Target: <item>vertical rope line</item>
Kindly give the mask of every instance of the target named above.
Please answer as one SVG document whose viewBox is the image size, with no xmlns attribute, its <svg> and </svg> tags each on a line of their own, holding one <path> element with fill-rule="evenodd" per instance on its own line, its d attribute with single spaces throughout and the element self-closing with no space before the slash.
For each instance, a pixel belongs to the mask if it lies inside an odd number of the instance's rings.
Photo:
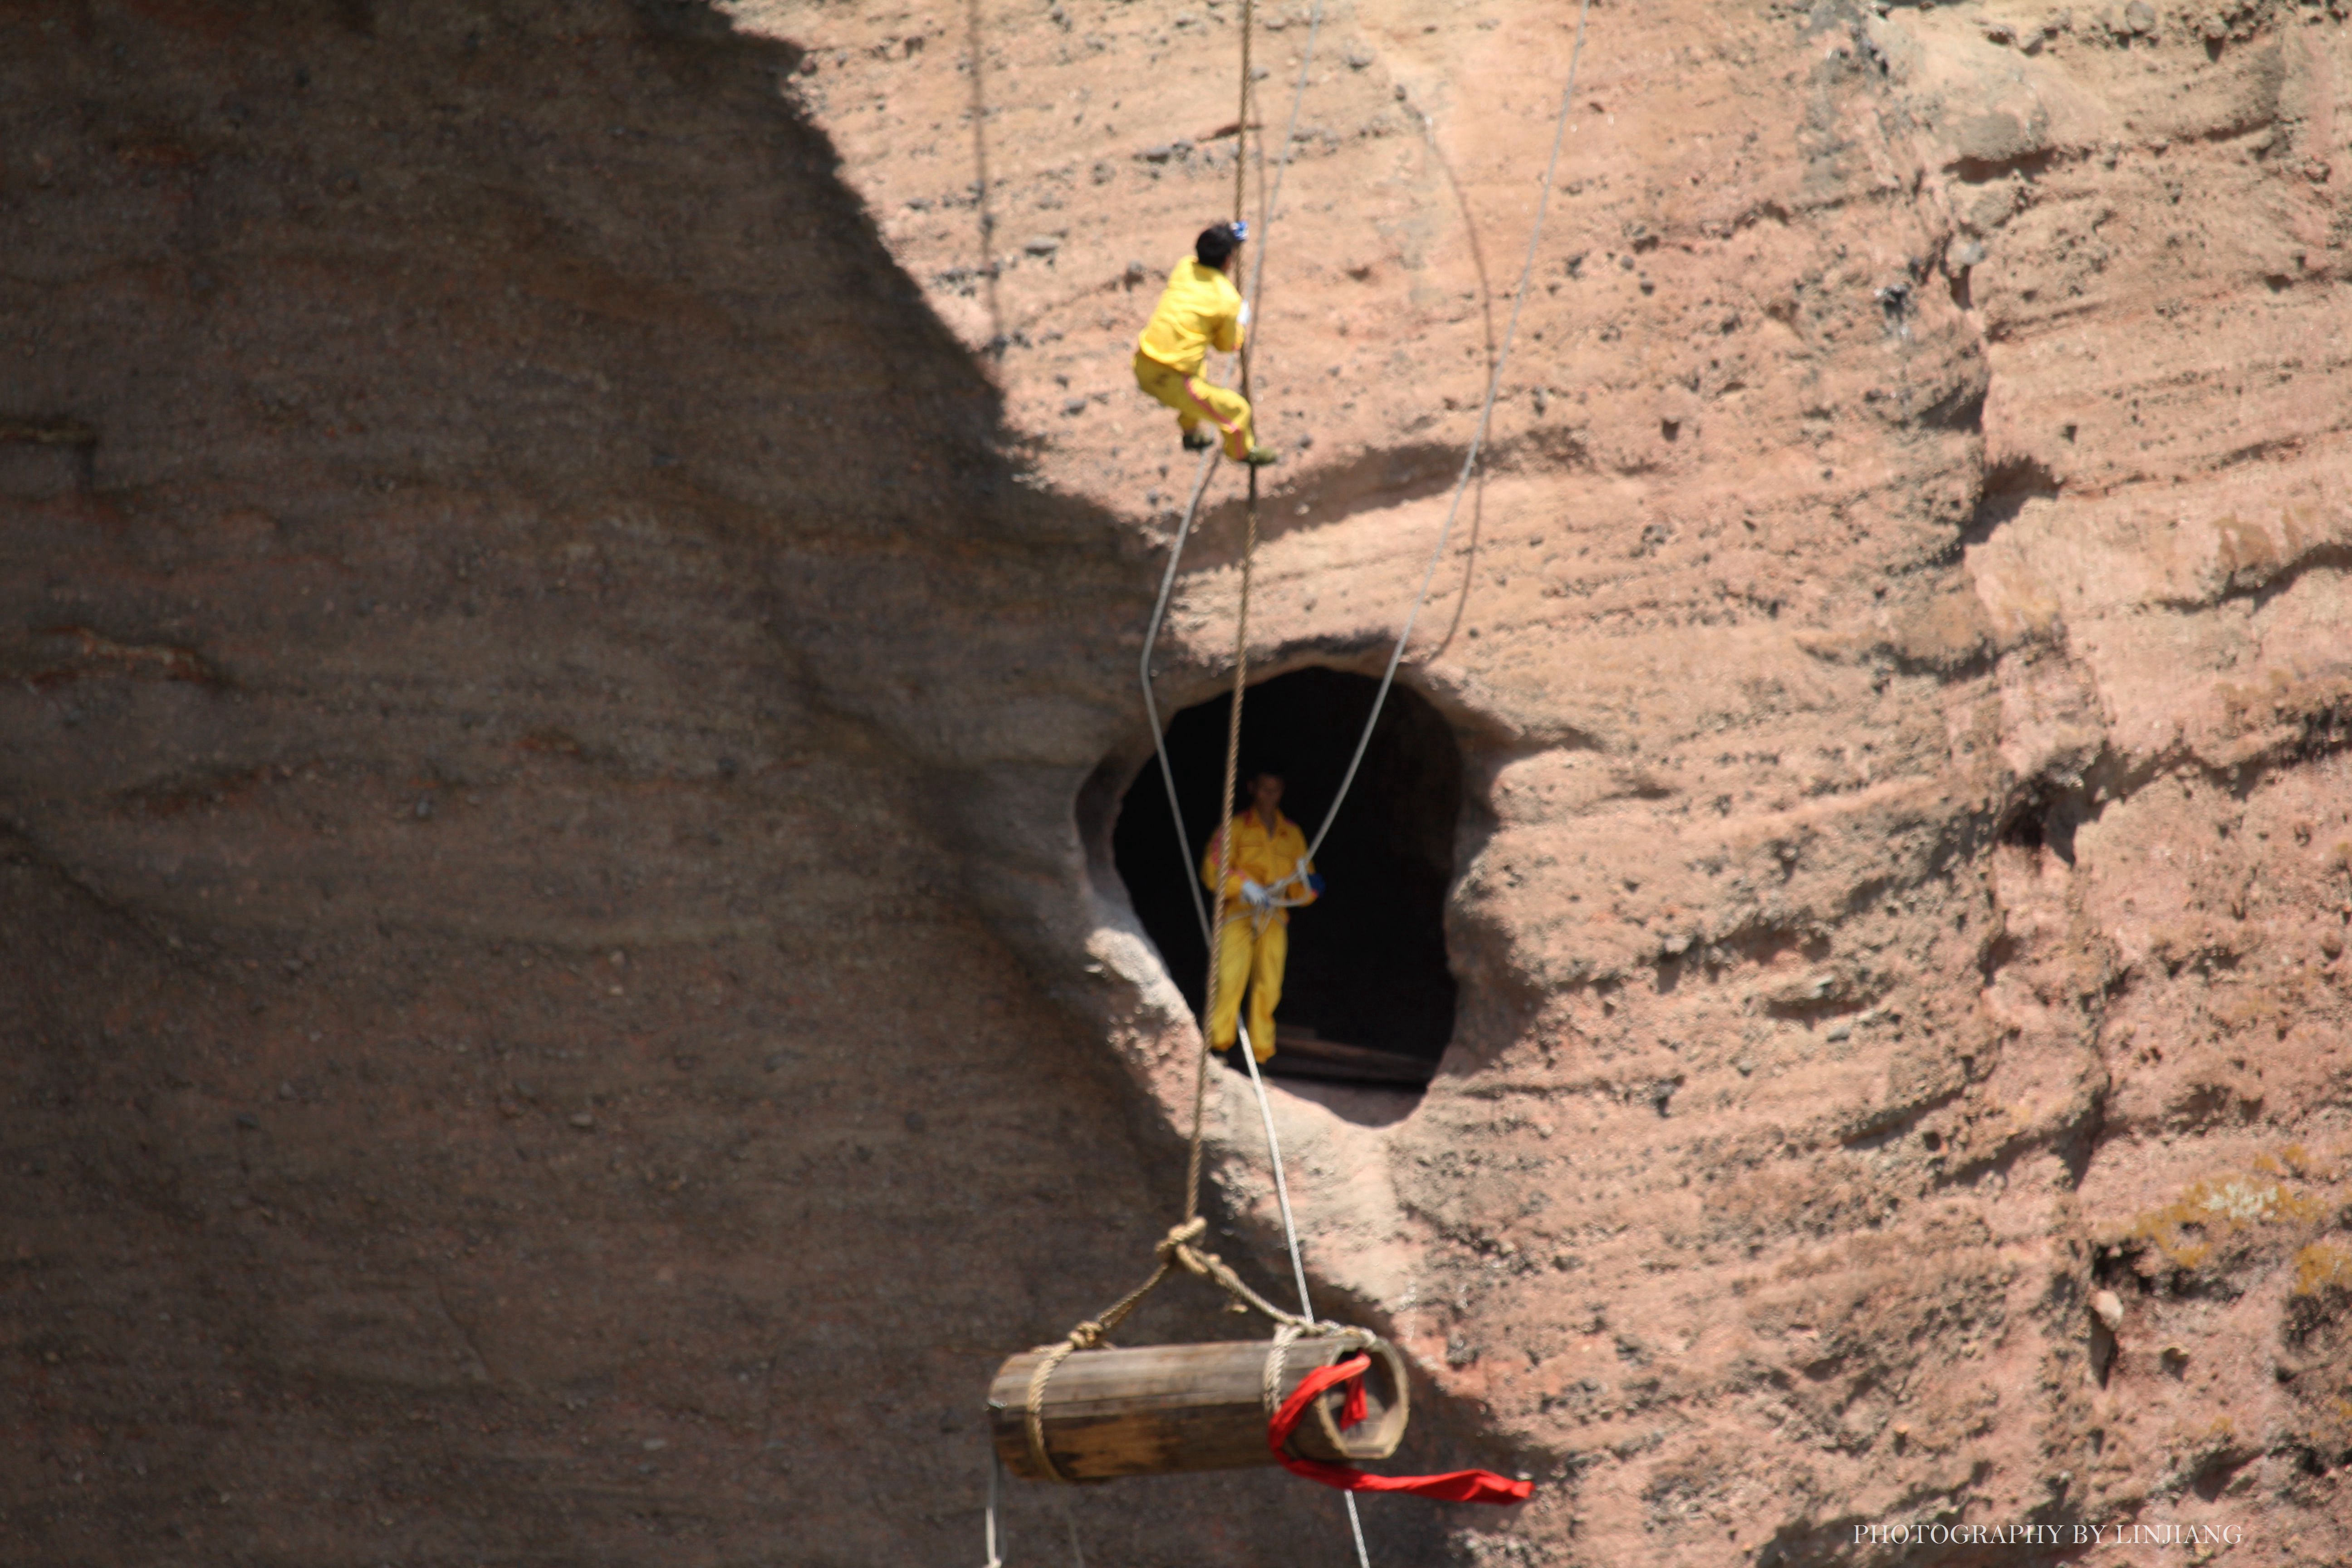
<svg viewBox="0 0 2352 1568">
<path fill-rule="evenodd" d="M 1244 1059 L 1257 1103 L 1267 1144 L 1276 1198 L 1298 1297 L 1300 1316 L 1313 1321 L 1314 1312 L 1286 1179 L 1284 1164 L 1265 1089 L 1253 1048 L 1245 1052 Z M 1244 1025 L 1239 1032 L 1244 1047 L 1252 1046 Z"/>
<path fill-rule="evenodd" d="M 1247 680 L 1248 615 L 1257 526 L 1257 474 L 1254 466 L 1250 477 L 1235 633 L 1234 674 L 1224 763 L 1217 876 L 1208 901 L 1216 912 L 1210 924 L 1201 1046 L 1197 1055 L 1183 1218 L 1188 1221 L 1198 1215 L 1203 1151 L 1205 1100 L 1213 1024 L 1219 1004 L 1222 935 L 1224 928 L 1223 888 L 1232 872 L 1234 853 L 1235 796 L 1244 704 Z M 1247 132 L 1255 0 L 1244 0 L 1235 157 L 1234 217 L 1242 218 L 1245 195 Z M 1245 329 L 1240 354 L 1242 394 L 1246 400 L 1250 384 L 1249 341 Z"/>
<path fill-rule="evenodd" d="M 1245 153 L 1251 94 L 1252 45 L 1254 30 L 1254 0 L 1244 0 L 1242 15 L 1241 68 L 1236 132 L 1234 218 L 1237 221 L 1244 216 Z"/>
<path fill-rule="evenodd" d="M 1213 473 L 1218 454 L 1213 447 L 1202 457 L 1190 501 L 1171 543 L 1171 552 L 1139 659 L 1139 684 L 1155 746 L 1159 770 L 1170 808 L 1185 884 L 1190 894 L 1204 940 L 1213 939 L 1211 920 L 1184 826 L 1180 798 L 1156 701 L 1151 661 L 1172 594 L 1172 588 L 1191 529 Z"/>
<path fill-rule="evenodd" d="M 1254 86 L 1252 79 L 1252 46 L 1254 35 L 1254 0 L 1244 0 L 1242 17 L 1241 69 L 1236 132 L 1234 219 L 1238 222 L 1244 218 L 1250 110 Z M 1245 401 L 1251 397 L 1251 337 L 1245 327 L 1239 353 L 1240 393 Z M 1256 486 L 1254 469 L 1250 489 L 1254 500 Z M 1255 437 L 1255 422 L 1253 416 L 1253 441 Z M 1264 238 L 1262 224 L 1260 240 Z"/>
<path fill-rule="evenodd" d="M 1249 1073 L 1267 1144 L 1276 1198 L 1298 1299 L 1300 1316 L 1313 1322 L 1315 1316 L 1305 1270 L 1297 1229 L 1289 1199 L 1283 1160 L 1265 1085 L 1244 1025 L 1239 1035 L 1244 1048 L 1244 1059 Z M 1354 1493 L 1350 1492 L 1343 1495 L 1360 1568 L 1371 1568 Z"/>
<path fill-rule="evenodd" d="M 990 1466 L 988 1474 L 984 1521 L 984 1547 L 986 1560 L 982 1568 L 1004 1568 L 1000 1551 L 999 1522 L 999 1486 L 1002 1465 L 1001 1458 L 992 1440 L 990 1447 Z"/>
<path fill-rule="evenodd" d="M 1262 192 L 1261 230 L 1251 274 L 1250 300 L 1253 316 L 1258 316 L 1274 217 L 1278 212 L 1283 182 L 1294 151 L 1297 125 L 1318 41 L 1323 12 L 1322 0 L 1317 0 L 1311 20 L 1307 44 L 1302 58 L 1270 193 Z"/>
<path fill-rule="evenodd" d="M 1211 1028 L 1219 1000 L 1219 976 L 1223 931 L 1232 922 L 1223 914 L 1223 889 L 1234 866 L 1240 737 L 1248 668 L 1247 630 L 1253 562 L 1257 532 L 1255 475 L 1253 471 L 1242 563 L 1242 577 L 1236 622 L 1234 682 L 1223 774 L 1224 825 L 1221 828 L 1217 879 L 1209 899 L 1216 912 L 1209 944 L 1208 974 L 1204 994 L 1208 1003 L 1198 1056 L 1184 1216 L 1187 1221 L 1198 1215 L 1207 1072 L 1211 1048 Z"/>
<path fill-rule="evenodd" d="M 1185 882 L 1204 942 L 1213 940 L 1213 929 L 1185 829 L 1181 803 L 1157 704 L 1151 664 L 1186 543 L 1215 468 L 1217 455 L 1213 448 L 1201 458 L 1191 499 L 1176 531 L 1139 662 L 1139 687 L 1154 742 L 1158 766 L 1170 808 Z M 1273 217 L 1279 213 L 1279 197 L 1295 145 L 1296 127 L 1317 50 L 1324 11 L 1322 0 L 1317 0 L 1288 115 L 1282 151 L 1276 162 L 1272 191 L 1264 203 L 1263 223 L 1252 268 L 1250 298 L 1254 315 L 1258 313 L 1268 259 Z"/>
</svg>

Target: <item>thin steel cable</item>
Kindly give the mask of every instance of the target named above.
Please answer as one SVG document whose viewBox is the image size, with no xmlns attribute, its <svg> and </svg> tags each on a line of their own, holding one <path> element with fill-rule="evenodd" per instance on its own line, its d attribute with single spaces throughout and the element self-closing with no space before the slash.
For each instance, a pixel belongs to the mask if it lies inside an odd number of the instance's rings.
<svg viewBox="0 0 2352 1568">
<path fill-rule="evenodd" d="M 1170 556 L 1149 626 L 1139 663 L 1139 684 L 1157 752 L 1158 764 L 1171 816 L 1182 869 L 1182 880 L 1189 890 L 1204 940 L 1210 935 L 1210 920 L 1183 821 L 1179 794 L 1166 747 L 1164 730 L 1157 708 L 1151 661 L 1186 543 L 1204 492 L 1213 476 L 1217 454 L 1213 447 L 1202 458 L 1191 500 L 1172 541 Z"/>
<path fill-rule="evenodd" d="M 1511 312 L 1481 412 L 1436 542 L 1384 672 L 1372 707 L 1338 791 L 1307 849 L 1310 862 L 1327 837 L 1360 769 L 1415 624 L 1442 561 L 1491 420 L 1528 288 L 1554 184 L 1586 33 L 1591 0 L 1581 0 L 1575 39 L 1538 203 Z"/>
<path fill-rule="evenodd" d="M 1591 0 L 1581 0 L 1570 65 L 1534 226 L 1505 339 L 1442 531 L 1339 790 L 1315 837 L 1308 857 L 1321 845 L 1356 775 L 1451 531 L 1485 436 L 1515 335 L 1548 207 L 1586 32 Z M 1139 665 L 1139 682 L 1196 913 L 1211 948 L 1211 994 L 1213 998 L 1215 941 L 1200 888 L 1193 885 L 1189 846 L 1154 694 L 1150 663 L 1185 544 L 1213 469 L 1214 451 L 1204 456 L 1188 508 L 1176 534 Z M 1244 1025 L 1238 1025 L 1240 1038 L 1268 1144 L 1269 1159 L 1303 1320 L 1315 1321 L 1271 1108 Z M 1253 311 L 1262 288 L 1271 224 L 1295 140 L 1297 120 L 1322 20 L 1322 0 L 1318 0 L 1271 195 L 1261 215 L 1260 247 L 1250 279 Z M 1245 685 L 1248 570 L 1255 542 L 1255 472 L 1252 473 L 1249 526 L 1237 637 L 1236 689 L 1229 737 L 1224 804 L 1229 819 L 1237 760 L 1242 688 Z M 985 1522 L 986 1568 L 1003 1568 L 998 1544 L 998 1458 L 992 1446 Z M 1196 1209 L 1206 1057 L 1204 1028 L 1188 1184 L 1188 1222 Z M 1241 107 L 1237 138 L 1245 138 L 1249 93 L 1249 0 L 1245 0 Z M 1344 1494 L 1352 1537 L 1360 1568 L 1370 1568 L 1355 1496 Z M 1243 145 L 1236 140 L 1236 214 L 1243 196 Z M 1229 832 L 1221 859 L 1218 894 L 1231 847 Z M 1245 388 L 1248 375 L 1246 344 L 1241 368 Z M 1073 1518 L 1072 1546 L 1077 1546 Z"/>
<path fill-rule="evenodd" d="M 1267 1144 L 1276 1198 L 1300 1306 L 1300 1315 L 1313 1321 L 1314 1312 L 1286 1179 L 1284 1164 L 1263 1081 L 1253 1049 L 1244 1058 L 1260 1111 Z M 1240 1038 L 1246 1048 L 1250 1044 L 1246 1024 L 1239 1026 Z"/>
<path fill-rule="evenodd" d="M 982 1568 L 1004 1568 L 1000 1549 L 999 1517 L 999 1490 L 1002 1464 L 1001 1458 L 992 1439 L 984 1518 L 984 1539 L 985 1559 Z"/>
<path fill-rule="evenodd" d="M 1370 1568 L 1368 1552 L 1355 1494 L 1349 1492 L 1342 1494 L 1356 1551 L 1360 1568 Z"/>
<path fill-rule="evenodd" d="M 1316 1321 L 1297 1227 L 1288 1195 L 1284 1164 L 1267 1097 L 1245 1025 L 1242 1025 L 1238 1033 L 1265 1132 L 1278 1207 L 1299 1301 L 1299 1316 L 1310 1321 Z M 1360 1568 L 1371 1568 L 1354 1493 L 1342 1493 Z"/>
<path fill-rule="evenodd" d="M 1489 386 L 1438 538 L 1384 672 L 1375 700 L 1339 789 L 1309 847 L 1307 860 L 1320 848 L 1356 777 L 1450 537 L 1485 438 L 1516 336 L 1546 218 L 1570 109 L 1589 20 L 1590 0 L 1580 0 L 1577 30 L 1536 215 L 1504 339 L 1489 380 Z M 1244 1025 L 1240 1033 L 1244 1058 L 1266 1135 L 1278 1205 L 1303 1316 L 1312 1321 L 1314 1315 L 1276 1131 L 1255 1051 Z M 1190 883 L 1191 858 L 1179 810 L 1172 773 L 1151 689 L 1150 661 L 1173 584 L 1184 535 L 1190 529 L 1193 511 L 1189 509 L 1153 615 L 1141 665 L 1146 708 L 1153 724 L 1155 744 Z M 1201 1151 L 1201 1121 L 1204 1092 L 1207 1042 L 1204 1028 L 1200 1074 L 1196 1079 L 1194 1131 L 1187 1187 L 1196 1194 Z M 1276 177 L 1277 198 L 1281 174 L 1286 170 L 1295 132 L 1297 107 L 1311 64 L 1314 32 L 1310 32 L 1309 53 L 1302 68 Z M 1231 728 L 1223 807 L 1230 818 L 1239 728 L 1240 692 L 1237 688 Z M 1368 1550 L 1353 1493 L 1345 1496 L 1353 1542 L 1361 1568 L 1370 1568 Z M 1212 1006 L 1216 960 L 1216 935 L 1197 887 L 1193 893 L 1195 908 L 1210 948 Z M 1264 276 L 1265 252 L 1262 248 L 1254 271 L 1252 293 L 1254 302 Z M 1245 554 L 1242 617 L 1245 628 L 1248 558 Z M 1221 907 L 1225 858 L 1222 854 L 1217 890 Z M 1205 479 L 1192 498 L 1194 510 L 1205 487 Z M 1251 545 L 1255 544 L 1255 507 L 1251 508 Z M 1237 667 L 1245 660 L 1245 643 L 1237 655 Z M 1320 7 L 1318 3 L 1315 26 L 1319 31 Z M 1270 214 L 1276 198 L 1268 198 Z"/>
</svg>

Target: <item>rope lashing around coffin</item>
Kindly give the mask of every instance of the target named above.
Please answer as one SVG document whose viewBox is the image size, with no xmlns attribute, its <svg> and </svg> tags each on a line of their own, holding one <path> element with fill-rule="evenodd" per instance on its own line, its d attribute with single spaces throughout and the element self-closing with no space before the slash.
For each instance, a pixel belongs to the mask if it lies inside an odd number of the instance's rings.
<svg viewBox="0 0 2352 1568">
<path fill-rule="evenodd" d="M 1155 1248 L 1159 1261 L 1150 1277 L 1096 1318 L 1080 1321 L 1057 1345 L 1038 1348 L 1042 1356 L 1028 1383 L 1024 1409 L 1024 1429 L 1032 1458 L 1040 1472 L 1055 1481 L 1069 1484 L 1047 1453 L 1043 1426 L 1043 1402 L 1050 1376 L 1072 1352 L 1106 1345 L 1109 1334 L 1171 1274 L 1181 1269 L 1214 1284 L 1244 1308 L 1259 1311 L 1276 1322 L 1279 1345 L 1304 1335 L 1349 1334 L 1369 1338 L 1365 1331 L 1329 1322 L 1318 1322 L 1279 1308 L 1254 1289 L 1215 1254 L 1193 1246 L 1208 1228 L 1206 1217 L 1195 1215 L 1171 1228 Z"/>
</svg>

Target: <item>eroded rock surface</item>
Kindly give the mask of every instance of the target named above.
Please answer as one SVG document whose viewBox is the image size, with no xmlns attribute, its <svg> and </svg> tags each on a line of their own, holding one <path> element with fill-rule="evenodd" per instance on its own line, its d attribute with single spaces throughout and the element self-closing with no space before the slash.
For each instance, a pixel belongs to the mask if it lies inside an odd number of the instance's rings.
<svg viewBox="0 0 2352 1568">
<path fill-rule="evenodd" d="M 1300 130 L 1271 226 L 1255 386 L 1277 446 L 1253 587 L 1253 663 L 1378 670 L 1440 526 L 1505 325 L 1575 20 L 1566 7 L 1360 5 L 1262 11 L 1257 103 L 1237 111 L 1237 3 L 919 9 L 750 4 L 370 8 L 264 19 L 199 7 L 0 13 L 8 84 L 1 438 L 8 1093 L 6 1527 L 37 1560 L 296 1559 L 935 1561 L 976 1548 L 984 1373 L 1129 1287 L 1173 1205 L 1194 1036 L 1108 865 L 1108 811 L 1149 747 L 1131 681 L 1149 599 L 1194 471 L 1125 363 L 1159 276 L 1233 194 L 1234 125 Z M 2246 1563 L 2347 1558 L 2352 1077 L 2344 951 L 2352 909 L 2352 354 L 2346 246 L 2352 37 L 2339 6 L 2174 8 L 1601 6 L 1487 453 L 1404 670 L 1456 725 L 1472 773 L 1448 933 L 1464 997 L 1454 1046 L 1425 1099 L 1276 1091 L 1322 1304 L 1394 1334 L 1423 1376 L 1417 1458 L 1527 1469 L 1544 1486 L 1513 1515 L 1371 1505 L 1384 1559 L 1614 1563 L 1981 1561 L 1857 1538 L 1871 1524 L 2239 1526 Z M 1089 1490 L 1066 1521 L 1100 1561 L 1234 1563 L 1337 1551 L 1329 1496 L 1261 1474 Z M 1207 696 L 1230 656 L 1241 513 L 1223 479 L 1171 616 L 1162 704 Z M 1219 1194 L 1261 1280 L 1281 1270 L 1254 1110 L 1221 1075 L 1211 1118 Z M 1024 1550 L 1059 1542 L 1064 1499 L 1022 1495 Z M 1230 1332 L 1180 1295 L 1150 1332 Z"/>
</svg>

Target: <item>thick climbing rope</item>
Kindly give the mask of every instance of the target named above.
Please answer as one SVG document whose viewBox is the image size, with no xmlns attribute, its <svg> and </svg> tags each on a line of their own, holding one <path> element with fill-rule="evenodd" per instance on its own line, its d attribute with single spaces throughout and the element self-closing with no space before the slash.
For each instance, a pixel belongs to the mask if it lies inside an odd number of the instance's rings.
<svg viewBox="0 0 2352 1568">
<path fill-rule="evenodd" d="M 1295 1315 L 1267 1302 L 1213 1255 L 1191 1246 L 1206 1229 L 1198 1212 L 1208 1051 L 1205 1018 L 1196 1075 L 1184 1219 L 1159 1244 L 1159 1264 L 1148 1280 L 1045 1352 L 1031 1378 L 1025 1409 L 1028 1444 L 1042 1473 L 1061 1480 L 1042 1437 L 1042 1398 L 1052 1372 L 1070 1352 L 1097 1345 L 1177 1267 L 1202 1277 L 1278 1324 L 1268 1375 L 1279 1384 L 1279 1358 L 1298 1334 L 1361 1332 L 1315 1320 L 1271 1108 L 1245 1026 L 1239 1037 L 1267 1142 L 1276 1196 L 1301 1310 Z M 1352 785 L 1448 542 L 1488 428 L 1524 305 L 1556 175 L 1586 33 L 1591 0 L 1581 0 L 1570 67 L 1528 249 L 1507 330 L 1447 514 L 1342 782 L 1309 847 L 1308 859 L 1320 847 Z M 1214 452 L 1205 455 L 1175 539 L 1139 663 L 1140 683 L 1187 877 L 1210 952 L 1205 997 L 1213 1015 L 1217 984 L 1216 933 L 1192 873 L 1191 855 L 1154 697 L 1150 663 L 1187 539 L 1213 471 Z M 1257 474 L 1251 471 L 1236 635 L 1235 672 L 1222 798 L 1229 829 L 1236 784 L 1242 710 L 1246 688 L 1247 611 L 1257 522 Z M 1318 1373 L 1278 1411 L 1269 1435 L 1277 1458 L 1299 1473 L 1312 1473 L 1283 1454 L 1282 1442 L 1313 1397 L 1363 1369 L 1350 1362 Z M 1236 217 L 1242 211 L 1251 79 L 1252 0 L 1244 0 L 1241 98 L 1236 133 Z M 1379 1489 L 1381 1479 L 1331 1466 L 1332 1474 L 1314 1478 L 1349 1489 L 1346 1500 L 1359 1563 L 1370 1568 L 1354 1489 Z M 1287 167 L 1322 10 L 1318 0 L 1267 213 L 1277 207 L 1281 178 Z M 996 1473 L 992 1458 L 986 1526 L 987 1568 L 1002 1568 L 996 1523 Z M 1223 831 L 1215 889 L 1220 906 L 1232 863 L 1232 833 Z M 1264 278 L 1265 228 L 1264 224 L 1250 290 L 1254 307 Z M 1243 394 L 1250 392 L 1247 340 L 1240 358 Z M 1401 1484 L 1455 1479 L 1450 1478 L 1389 1478 Z M 1526 1496 L 1523 1484 L 1508 1488 L 1511 1499 Z"/>
<path fill-rule="evenodd" d="M 1171 809 L 1182 872 L 1204 940 L 1212 938 L 1210 919 L 1182 820 L 1181 804 L 1156 702 L 1151 660 L 1171 600 L 1186 544 L 1216 467 L 1217 453 L 1213 447 L 1200 460 L 1190 499 L 1172 538 L 1169 560 L 1149 624 L 1139 670 L 1143 703 L 1157 748 L 1157 762 Z M 1280 196 L 1295 144 L 1298 119 L 1318 47 L 1324 10 L 1322 0 L 1317 0 L 1291 101 L 1281 150 L 1270 191 L 1262 196 L 1260 230 L 1253 247 L 1250 300 L 1253 316 L 1259 315 L 1275 217 L 1280 212 Z"/>
<path fill-rule="evenodd" d="M 1488 430 L 1513 347 L 1548 213 L 1588 29 L 1590 0 L 1581 0 L 1570 64 L 1513 307 L 1475 426 L 1442 525 L 1343 778 L 1311 841 L 1307 859 L 1320 850 L 1357 776 L 1447 545 Z M 1204 459 L 1174 540 L 1139 660 L 1139 682 L 1188 888 L 1209 950 L 1208 1010 L 1214 1010 L 1218 938 L 1197 880 L 1155 696 L 1151 664 L 1190 532 L 1213 471 L 1213 453 Z M 1253 1044 L 1243 1030 L 1243 1054 L 1259 1109 L 1302 1316 L 1312 1321 L 1313 1311 L 1276 1133 Z M 1234 700 L 1230 721 L 1222 808 L 1230 821 L 1236 779 L 1242 694 L 1245 686 L 1246 618 L 1249 557 L 1246 553 L 1237 642 Z M 1193 1131 L 1188 1155 L 1187 1218 L 1196 1214 L 1208 1042 L 1204 1015 L 1202 1050 L 1196 1068 Z M 1276 172 L 1274 208 L 1294 144 L 1297 114 L 1322 16 L 1318 1 Z M 1359 1562 L 1370 1566 L 1352 1491 L 1347 1500 Z M 1223 834 L 1215 890 L 1221 910 L 1223 884 L 1230 868 L 1230 832 Z M 1265 277 L 1265 234 L 1253 279 L 1254 303 Z M 1242 125 L 1245 134 L 1248 76 L 1245 37 Z M 1255 546 L 1255 511 L 1252 508 L 1250 546 Z M 1236 208 L 1240 201 L 1238 149 Z"/>
<path fill-rule="evenodd" d="M 1218 836 L 1218 861 L 1213 893 L 1221 913 L 1225 884 L 1234 866 L 1234 835 L 1232 830 L 1248 665 L 1248 616 L 1258 524 L 1258 468 L 1253 462 L 1249 472 L 1235 638 L 1234 665 L 1222 795 L 1224 824 Z M 1221 930 L 1212 932 L 1208 943 L 1202 1041 L 1197 1056 L 1183 1213 L 1187 1222 L 1198 1215 L 1204 1139 L 1205 1099 L 1211 1047 L 1209 1026 L 1218 1009 L 1221 972 Z M 1252 93 L 1252 43 L 1255 28 L 1254 0 L 1244 0 L 1241 21 L 1241 65 L 1235 133 L 1234 222 L 1244 216 L 1247 137 Z M 1251 396 L 1251 345 L 1245 330 L 1239 349 L 1239 389 L 1245 404 Z"/>
<path fill-rule="evenodd" d="M 1534 222 L 1504 338 L 1489 377 L 1489 384 L 1440 531 L 1339 786 L 1310 841 L 1307 860 L 1319 852 L 1358 775 L 1412 635 L 1445 552 L 1486 437 L 1514 343 L 1547 216 L 1585 41 L 1591 0 L 1581 0 L 1570 63 Z M 1191 504 L 1179 529 L 1148 630 L 1140 663 L 1144 700 L 1176 828 L 1180 853 L 1185 857 L 1187 886 L 1193 886 L 1190 852 L 1152 688 L 1151 664 L 1190 530 L 1211 470 L 1205 461 Z M 1286 170 L 1291 139 L 1295 136 L 1298 100 L 1295 96 L 1281 167 Z M 1204 934 L 1208 933 L 1208 915 L 1197 886 L 1192 893 Z"/>
<path fill-rule="evenodd" d="M 1302 1318 L 1315 1320 L 1297 1230 L 1288 1195 L 1284 1163 L 1267 1095 L 1245 1026 L 1239 1026 L 1243 1058 L 1246 1066 L 1265 1136 L 1277 1204 Z M 1360 1568 L 1370 1568 L 1368 1549 L 1353 1491 L 1342 1496 Z M 1277 1357 L 1287 1343 L 1284 1326 L 1277 1329 Z M 1270 1357 L 1271 1376 L 1278 1384 L 1280 1373 L 1278 1362 Z"/>
</svg>

